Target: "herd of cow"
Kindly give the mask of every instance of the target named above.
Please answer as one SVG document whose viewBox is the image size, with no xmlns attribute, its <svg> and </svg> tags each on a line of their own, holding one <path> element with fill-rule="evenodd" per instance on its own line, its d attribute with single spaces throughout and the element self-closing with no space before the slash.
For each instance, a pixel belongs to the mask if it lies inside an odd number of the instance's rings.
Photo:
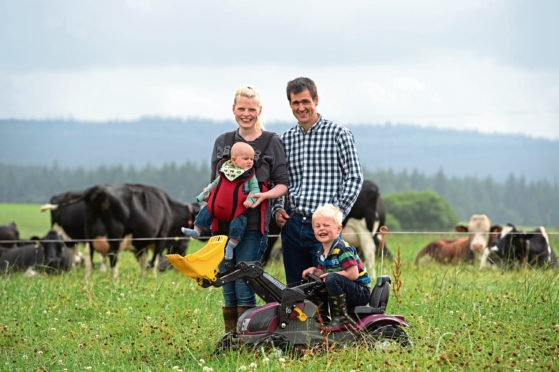
<svg viewBox="0 0 559 372">
<path fill-rule="evenodd" d="M 192 227 L 193 221 L 200 208 L 199 203 L 185 204 L 174 200 L 159 188 L 137 184 L 95 185 L 83 191 L 70 191 L 53 197 L 40 210 L 51 212 L 51 230 L 42 238 L 34 237 L 28 240 L 21 240 L 15 223 L 0 226 L 0 272 L 15 271 L 27 271 L 32 274 L 38 267 L 50 272 L 67 271 L 80 260 L 77 248 L 78 243 L 85 243 L 84 257 L 86 278 L 90 275 L 95 251 L 108 258 L 114 279 L 118 277 L 118 254 L 124 249 L 132 249 L 140 263 L 141 275 L 151 266 L 154 270 L 165 268 L 163 252 L 186 255 L 188 240 L 179 232 L 182 226 Z M 442 263 L 473 262 L 481 268 L 495 266 L 504 268 L 524 263 L 534 266 L 547 267 L 557 267 L 557 256 L 551 247 L 545 230 L 542 226 L 532 232 L 520 232 L 511 224 L 504 226 L 492 225 L 486 215 L 473 215 L 467 226 L 459 225 L 455 230 L 468 235 L 460 238 L 438 240 L 430 243 L 419 252 L 415 261 L 418 265 L 425 255 Z M 361 255 L 374 276 L 375 256 L 379 254 L 381 239 L 379 228 L 385 224 L 386 210 L 377 186 L 374 182 L 366 180 L 354 206 L 344 223 L 343 238 L 361 250 Z M 279 232 L 279 228 L 273 224 L 270 228 L 269 249 L 263 260 L 267 260 Z M 384 254 L 387 259 L 392 260 L 391 252 L 384 245 Z M 151 249 L 153 258 L 148 262 L 148 253 Z"/>
</svg>

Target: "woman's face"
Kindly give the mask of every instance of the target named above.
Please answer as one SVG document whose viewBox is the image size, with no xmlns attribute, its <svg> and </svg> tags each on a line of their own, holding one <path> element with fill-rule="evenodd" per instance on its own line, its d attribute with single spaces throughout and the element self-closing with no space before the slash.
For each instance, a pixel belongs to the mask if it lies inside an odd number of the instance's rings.
<svg viewBox="0 0 559 372">
<path fill-rule="evenodd" d="M 233 107 L 233 111 L 236 121 L 241 128 L 246 129 L 253 129 L 255 126 L 261 113 L 262 108 L 259 103 L 256 99 L 239 96 L 236 101 L 236 103 Z"/>
</svg>

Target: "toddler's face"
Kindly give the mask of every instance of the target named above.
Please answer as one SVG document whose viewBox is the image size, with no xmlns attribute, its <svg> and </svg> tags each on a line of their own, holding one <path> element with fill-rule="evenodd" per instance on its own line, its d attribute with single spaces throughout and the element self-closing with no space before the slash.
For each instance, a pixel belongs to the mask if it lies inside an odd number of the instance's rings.
<svg viewBox="0 0 559 372">
<path fill-rule="evenodd" d="M 342 227 L 335 219 L 321 216 L 318 216 L 313 218 L 312 224 L 315 236 L 318 241 L 322 243 L 327 243 L 332 241 L 336 239 L 339 235 L 342 229 Z"/>
</svg>

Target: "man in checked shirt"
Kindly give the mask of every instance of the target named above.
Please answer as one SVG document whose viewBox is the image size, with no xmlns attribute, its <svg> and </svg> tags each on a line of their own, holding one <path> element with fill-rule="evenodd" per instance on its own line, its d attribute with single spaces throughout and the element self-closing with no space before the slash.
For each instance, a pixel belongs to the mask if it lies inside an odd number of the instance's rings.
<svg viewBox="0 0 559 372">
<path fill-rule="evenodd" d="M 315 83 L 310 78 L 300 77 L 288 82 L 286 90 L 291 109 L 298 123 L 281 136 L 285 148 L 289 179 L 288 195 L 276 200 L 272 211 L 277 223 L 281 227 L 282 251 L 287 284 L 293 283 L 301 280 L 303 270 L 309 267 L 316 267 L 318 263 L 317 253 L 322 244 L 315 239 L 312 224 L 312 215 L 317 207 L 328 203 L 336 206 L 342 211 L 344 218 L 350 211 L 362 187 L 363 179 L 361 168 L 353 136 L 350 130 L 326 119 L 316 111 L 319 100 Z"/>
</svg>

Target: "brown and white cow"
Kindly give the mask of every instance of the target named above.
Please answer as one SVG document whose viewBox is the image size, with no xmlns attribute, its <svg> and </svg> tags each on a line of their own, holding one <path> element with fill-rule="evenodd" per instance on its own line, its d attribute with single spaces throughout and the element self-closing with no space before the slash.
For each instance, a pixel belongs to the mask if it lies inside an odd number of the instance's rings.
<svg viewBox="0 0 559 372">
<path fill-rule="evenodd" d="M 498 225 L 492 225 L 488 217 L 484 214 L 480 215 L 472 215 L 467 226 L 461 225 L 456 226 L 456 231 L 464 233 L 468 233 L 468 237 L 463 237 L 451 239 L 441 239 L 430 243 L 421 250 L 418 254 L 415 261 L 417 266 L 423 256 L 427 255 L 439 262 L 444 263 L 475 262 L 479 262 L 481 268 L 489 266 L 488 259 L 488 247 L 492 242 L 497 240 L 502 227 Z"/>
</svg>

